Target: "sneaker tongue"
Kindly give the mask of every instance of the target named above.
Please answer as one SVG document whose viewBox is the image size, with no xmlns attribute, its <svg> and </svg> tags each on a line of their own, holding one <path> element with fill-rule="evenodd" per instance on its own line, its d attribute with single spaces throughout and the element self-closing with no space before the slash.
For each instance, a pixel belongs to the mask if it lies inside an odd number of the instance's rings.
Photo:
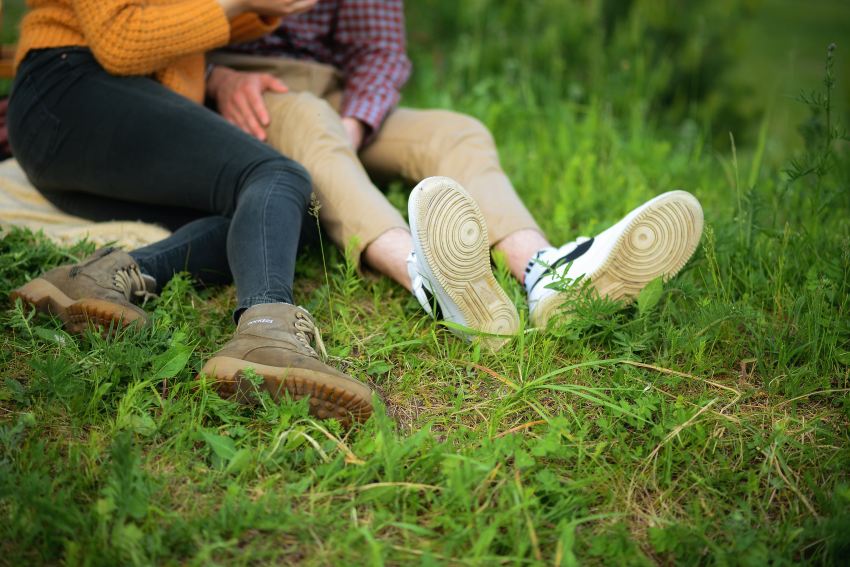
<svg viewBox="0 0 850 567">
<path fill-rule="evenodd" d="M 140 274 L 146 290 L 151 293 L 156 293 L 158 285 L 156 280 L 154 277 L 144 273 Z"/>
</svg>

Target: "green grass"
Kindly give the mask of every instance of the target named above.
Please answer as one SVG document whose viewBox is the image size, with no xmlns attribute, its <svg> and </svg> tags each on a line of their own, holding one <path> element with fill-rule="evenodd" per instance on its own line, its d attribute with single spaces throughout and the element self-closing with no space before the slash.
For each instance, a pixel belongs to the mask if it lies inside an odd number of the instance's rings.
<svg viewBox="0 0 850 567">
<path fill-rule="evenodd" d="M 232 334 L 233 289 L 195 290 L 185 278 L 176 278 L 151 306 L 153 326 L 106 341 L 99 336 L 69 337 L 57 321 L 8 305 L 0 316 L 0 564 L 304 564 L 308 565 L 451 564 L 838 564 L 850 551 L 850 172 L 846 143 L 834 142 L 826 161 L 822 129 L 809 141 L 767 152 L 776 123 L 766 120 L 752 145 L 716 148 L 698 120 L 663 128 L 657 110 L 622 112 L 598 91 L 581 100 L 561 99 L 544 83 L 517 83 L 515 66 L 480 77 L 474 73 L 488 39 L 475 30 L 465 40 L 485 46 L 471 61 L 439 60 L 446 47 L 413 42 L 420 73 L 406 94 L 408 104 L 448 106 L 477 115 L 494 130 L 506 170 L 548 234 L 556 243 L 601 230 L 643 201 L 668 188 L 683 187 L 697 195 L 706 210 L 706 231 L 699 251 L 681 274 L 627 308 L 579 292 L 566 315 L 545 332 L 527 330 L 495 355 L 464 343 L 424 316 L 411 296 L 387 280 L 362 279 L 335 249 L 309 250 L 299 258 L 296 298 L 316 316 L 335 365 L 372 385 L 382 397 L 376 417 L 349 432 L 307 417 L 304 403 L 266 403 L 252 409 L 221 399 L 195 375 L 207 357 Z M 29 232 L 0 232 L 0 296 L 51 266 L 72 261 L 93 249 L 87 242 L 64 250 Z M 789 182 L 792 158 L 801 166 L 824 163 L 823 170 Z M 500 268 L 500 279 L 526 317 L 522 291 Z M 404 186 L 392 185 L 389 198 L 403 207 Z M 820 85 L 800 82 L 788 90 L 814 90 Z M 455 65 L 467 65 L 470 75 L 455 75 Z M 850 59 L 839 45 L 838 62 Z"/>
</svg>

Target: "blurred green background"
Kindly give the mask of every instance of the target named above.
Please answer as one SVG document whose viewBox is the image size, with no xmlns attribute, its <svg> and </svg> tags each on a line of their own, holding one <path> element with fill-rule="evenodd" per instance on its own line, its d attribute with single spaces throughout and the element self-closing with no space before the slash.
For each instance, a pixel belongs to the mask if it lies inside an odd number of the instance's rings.
<svg viewBox="0 0 850 567">
<path fill-rule="evenodd" d="M 729 148 L 729 132 L 733 132 L 739 145 L 753 142 L 762 119 L 770 122 L 767 155 L 777 158 L 790 146 L 800 145 L 797 128 L 809 111 L 793 101 L 802 91 L 821 87 L 827 45 L 837 43 L 835 109 L 845 116 L 850 108 L 850 40 L 850 2 L 835 0 L 690 0 L 541 0 L 533 2 L 474 0 L 458 3 L 441 0 L 426 0 L 407 3 L 411 53 L 416 65 L 412 91 L 422 87 L 446 90 L 447 105 L 470 90 L 484 90 L 508 76 L 517 93 L 493 92 L 494 99 L 511 98 L 521 105 L 544 105 L 557 101 L 570 101 L 579 106 L 597 103 L 610 106 L 616 118 L 652 123 L 679 130 L 699 129 L 717 146 Z"/>
</svg>

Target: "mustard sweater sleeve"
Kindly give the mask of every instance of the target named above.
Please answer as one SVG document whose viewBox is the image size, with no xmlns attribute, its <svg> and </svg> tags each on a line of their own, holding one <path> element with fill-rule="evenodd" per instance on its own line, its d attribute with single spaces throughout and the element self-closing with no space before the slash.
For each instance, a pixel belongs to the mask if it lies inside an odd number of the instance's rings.
<svg viewBox="0 0 850 567">
<path fill-rule="evenodd" d="M 281 18 L 261 16 L 254 13 L 244 13 L 231 20 L 231 34 L 230 43 L 237 43 L 249 41 L 263 36 L 275 30 L 281 24 Z"/>
<path fill-rule="evenodd" d="M 181 0 L 168 4 L 151 5 L 147 0 L 73 0 L 73 6 L 87 43 L 100 64 L 110 73 L 118 75 L 139 75 L 150 74 L 161 69 L 179 57 L 203 52 L 228 44 L 230 37 L 230 24 L 221 6 L 214 0 Z"/>
</svg>

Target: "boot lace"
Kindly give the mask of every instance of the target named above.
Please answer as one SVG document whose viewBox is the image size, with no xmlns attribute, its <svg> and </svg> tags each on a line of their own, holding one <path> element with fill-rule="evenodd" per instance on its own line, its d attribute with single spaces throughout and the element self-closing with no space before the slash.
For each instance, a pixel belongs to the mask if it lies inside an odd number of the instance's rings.
<svg viewBox="0 0 850 567">
<path fill-rule="evenodd" d="M 320 333 L 307 311 L 299 307 L 295 314 L 294 328 L 296 329 L 295 336 L 303 346 L 313 356 L 318 358 L 321 353 L 322 360 L 327 360 L 328 356 Z M 316 349 L 312 346 L 311 342 L 315 342 Z"/>
<path fill-rule="evenodd" d="M 113 284 L 116 289 L 124 294 L 128 301 L 141 301 L 143 306 L 149 299 L 157 298 L 157 295 L 147 290 L 146 283 L 137 265 L 133 264 L 116 271 L 113 276 Z"/>
</svg>

